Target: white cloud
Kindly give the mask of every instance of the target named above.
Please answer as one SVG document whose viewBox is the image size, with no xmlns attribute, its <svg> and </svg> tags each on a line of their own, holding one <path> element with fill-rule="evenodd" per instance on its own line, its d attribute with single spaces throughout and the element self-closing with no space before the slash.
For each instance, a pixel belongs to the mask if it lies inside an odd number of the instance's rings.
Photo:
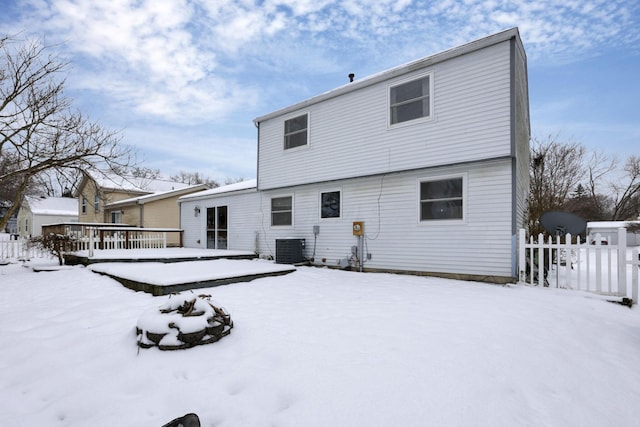
<svg viewBox="0 0 640 427">
<path fill-rule="evenodd" d="M 634 45 L 640 40 L 636 30 L 639 4 L 616 0 L 555 0 L 523 1 L 472 0 L 431 2 L 424 0 L 352 0 L 348 2 L 333 0 L 118 0 L 109 1 L 78 0 L 30 0 L 23 8 L 23 28 L 39 28 L 51 43 L 63 42 L 74 63 L 74 87 L 107 96 L 124 109 L 168 121 L 207 122 L 262 104 L 266 95 L 296 89 L 298 76 L 360 71 L 363 65 L 375 71 L 452 47 L 512 26 L 519 26 L 530 59 L 544 58 L 545 63 L 575 60 L 621 44 Z M 273 79 L 289 82 L 275 90 L 268 85 Z"/>
</svg>

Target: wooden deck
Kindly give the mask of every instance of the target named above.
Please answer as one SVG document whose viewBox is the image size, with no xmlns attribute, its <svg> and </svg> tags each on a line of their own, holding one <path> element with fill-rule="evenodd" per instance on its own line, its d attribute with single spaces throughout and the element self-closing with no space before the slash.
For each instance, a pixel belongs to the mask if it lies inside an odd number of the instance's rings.
<svg viewBox="0 0 640 427">
<path fill-rule="evenodd" d="M 285 266 L 288 268 L 281 268 L 277 270 L 273 270 L 267 268 L 262 271 L 244 274 L 229 274 L 224 277 L 215 277 L 207 279 L 192 281 L 187 281 L 179 283 L 165 284 L 149 283 L 152 281 L 128 278 L 113 272 L 109 273 L 100 271 L 92 268 L 95 273 L 101 274 L 112 278 L 120 283 L 127 288 L 136 291 L 140 291 L 149 293 L 155 296 L 160 296 L 190 290 L 213 287 L 235 283 L 244 282 L 248 282 L 256 279 L 283 275 L 291 273 L 295 271 L 295 267 L 291 266 Z"/>
<path fill-rule="evenodd" d="M 165 295 L 188 290 L 212 287 L 240 282 L 246 282 L 261 278 L 283 275 L 296 271 L 295 266 L 256 259 L 255 254 L 250 252 L 177 248 L 160 249 L 115 250 L 95 250 L 93 256 L 79 252 L 65 255 L 65 264 L 70 265 L 85 265 L 95 273 L 111 277 L 129 289 L 150 293 L 155 296 Z"/>
<path fill-rule="evenodd" d="M 89 256 L 88 251 L 81 251 L 73 253 L 64 254 L 65 265 L 89 265 L 98 263 L 129 262 L 135 263 L 140 262 L 155 262 L 170 263 L 200 260 L 233 259 L 253 259 L 257 258 L 255 253 L 242 251 L 208 250 L 177 248 L 167 248 L 163 249 L 139 249 L 115 250 L 95 250 L 93 256 Z"/>
</svg>

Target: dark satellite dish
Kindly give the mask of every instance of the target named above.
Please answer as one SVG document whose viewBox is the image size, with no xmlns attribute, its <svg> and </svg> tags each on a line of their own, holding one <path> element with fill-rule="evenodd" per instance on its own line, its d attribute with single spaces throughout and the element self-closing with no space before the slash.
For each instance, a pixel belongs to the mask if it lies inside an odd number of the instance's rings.
<svg viewBox="0 0 640 427">
<path fill-rule="evenodd" d="M 587 223 L 584 219 L 572 213 L 559 211 L 550 211 L 542 214 L 540 218 L 540 222 L 546 231 L 554 235 L 563 235 L 569 233 L 573 235 L 578 235 L 582 233 L 586 230 Z"/>
</svg>

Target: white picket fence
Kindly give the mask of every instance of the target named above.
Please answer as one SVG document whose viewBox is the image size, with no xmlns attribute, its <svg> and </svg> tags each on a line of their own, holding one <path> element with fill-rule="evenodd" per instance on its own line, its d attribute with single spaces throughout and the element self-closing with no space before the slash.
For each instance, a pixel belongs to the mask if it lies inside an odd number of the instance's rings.
<svg viewBox="0 0 640 427">
<path fill-rule="evenodd" d="M 89 256 L 92 256 L 93 250 L 98 249 L 110 250 L 123 249 L 144 249 L 167 248 L 167 238 L 166 233 L 143 233 L 137 234 L 133 233 L 127 236 L 122 233 L 116 233 L 110 236 L 104 236 L 101 240 L 94 236 L 84 237 L 76 241 L 78 251 L 89 251 Z"/>
<path fill-rule="evenodd" d="M 31 246 L 28 243 L 28 239 L 21 238 L 17 240 L 0 240 L 0 260 L 12 259 L 23 260 L 39 258 L 49 258 L 53 256 L 50 253 L 37 247 Z"/>
<path fill-rule="evenodd" d="M 74 251 L 87 251 L 91 257 L 94 250 L 101 249 L 109 250 L 124 249 L 144 249 L 167 248 L 167 234 L 162 232 L 156 233 L 146 233 L 118 233 L 100 238 L 92 236 L 78 238 L 72 243 Z M 46 258 L 51 257 L 50 253 L 39 248 L 29 245 L 29 239 L 23 238 L 16 240 L 0 240 L 0 259 L 23 259 Z"/>
<path fill-rule="evenodd" d="M 519 233 L 519 280 L 532 285 L 581 290 L 621 299 L 626 298 L 636 304 L 638 300 L 640 262 L 638 248 L 627 248 L 627 230 L 621 227 L 618 231 L 618 243 L 614 245 L 603 245 L 600 236 L 595 235 L 594 244 L 574 242 L 575 238 L 569 234 L 546 239 L 540 234 L 536 240 L 531 236 L 527 240 L 525 230 L 521 229 Z"/>
</svg>

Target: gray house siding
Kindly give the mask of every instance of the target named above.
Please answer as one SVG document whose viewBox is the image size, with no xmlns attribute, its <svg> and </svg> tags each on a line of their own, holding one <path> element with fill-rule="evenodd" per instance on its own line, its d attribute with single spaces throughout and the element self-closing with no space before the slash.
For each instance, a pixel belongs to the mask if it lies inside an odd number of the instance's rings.
<svg viewBox="0 0 640 427">
<path fill-rule="evenodd" d="M 227 193 L 208 197 L 192 197 L 183 198 L 179 201 L 180 207 L 181 226 L 184 230 L 183 243 L 185 247 L 202 248 L 207 248 L 207 232 L 206 215 L 207 209 L 222 206 L 227 206 L 228 230 L 227 249 L 232 250 L 254 251 L 256 247 L 256 232 L 259 228 L 261 221 L 259 210 L 259 202 L 260 196 L 255 189 L 253 190 Z M 197 206 L 200 212 L 196 217 L 195 210 Z"/>
<path fill-rule="evenodd" d="M 435 168 L 308 185 L 263 192 L 261 210 L 265 213 L 260 231 L 259 250 L 261 254 L 275 256 L 275 239 L 293 237 L 306 239 L 305 257 L 313 259 L 316 265 L 338 266 L 341 259 L 350 257 L 352 246 L 357 244 L 357 238 L 352 235 L 352 222 L 363 220 L 366 240 L 365 253 L 370 253 L 372 258 L 364 263 L 365 269 L 435 273 L 473 277 L 511 277 L 511 268 L 508 261 L 511 257 L 511 163 L 508 158 L 503 160 L 456 167 Z M 465 176 L 465 214 L 463 220 L 424 222 L 419 221 L 419 182 L 424 179 L 440 178 L 446 176 Z M 294 201 L 294 218 L 292 227 L 271 227 L 269 214 L 271 197 L 291 195 Z M 341 219 L 320 219 L 320 191 L 342 191 Z M 320 231 L 314 242 L 313 225 L 319 225 Z"/>
<path fill-rule="evenodd" d="M 193 207 L 229 205 L 230 249 L 255 250 L 263 257 L 276 257 L 276 239 L 305 238 L 304 256 L 315 265 L 337 267 L 352 257 L 352 247 L 359 243 L 352 231 L 353 222 L 364 222 L 364 252 L 358 255 L 366 270 L 412 272 L 506 283 L 515 279 L 515 232 L 523 225 L 528 187 L 529 145 L 529 112 L 525 53 L 515 28 L 349 84 L 253 120 L 258 128 L 258 171 L 256 191 L 214 196 L 181 202 L 186 245 L 197 243 L 204 248 L 205 218 L 194 218 Z M 432 92 L 430 117 L 389 125 L 390 86 L 429 75 Z M 421 203 L 433 210 L 437 205 L 428 200 L 421 202 L 421 182 L 433 180 L 458 188 L 462 180 L 462 219 L 435 220 L 421 216 Z M 285 120 L 307 114 L 307 144 L 284 149 Z M 272 198 L 284 196 L 292 197 L 291 225 L 272 226 Z M 340 217 L 321 218 L 321 193 L 340 191 Z M 278 204 L 277 220 L 287 219 L 288 205 Z M 445 209 L 451 209 L 450 190 L 445 190 Z"/>
<path fill-rule="evenodd" d="M 288 111 L 281 116 L 256 120 L 260 128 L 258 188 L 264 190 L 287 186 L 413 169 L 502 157 L 511 155 L 511 92 L 510 41 L 506 40 L 480 50 L 423 68 L 407 68 L 405 73 L 321 102 L 304 104 L 299 109 Z M 388 116 L 388 96 L 389 86 L 432 72 L 433 96 L 433 116 L 431 120 L 390 127 Z M 307 146 L 285 150 L 283 144 L 284 120 L 309 113 L 309 142 Z"/>
</svg>

